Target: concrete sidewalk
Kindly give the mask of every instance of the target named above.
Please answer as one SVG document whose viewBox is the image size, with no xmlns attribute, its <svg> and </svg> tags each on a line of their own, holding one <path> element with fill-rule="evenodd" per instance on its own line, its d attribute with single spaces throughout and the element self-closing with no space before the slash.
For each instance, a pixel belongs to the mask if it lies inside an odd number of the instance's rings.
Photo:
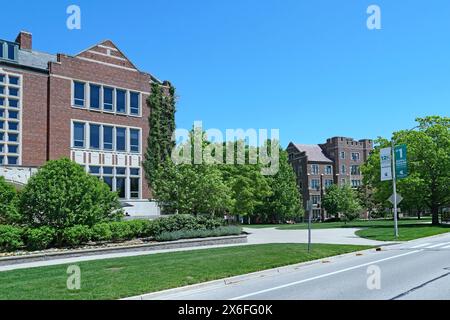
<svg viewBox="0 0 450 320">
<path fill-rule="evenodd" d="M 0 272 L 5 271 L 55 265 L 67 264 L 71 264 L 84 261 L 88 261 L 146 255 L 162 253 L 184 251 L 199 250 L 223 247 L 250 245 L 273 243 L 307 243 L 307 230 L 278 230 L 274 228 L 264 228 L 260 229 L 244 228 L 245 232 L 249 233 L 247 244 L 237 244 L 215 245 L 196 247 L 189 247 L 173 249 L 168 249 L 149 251 L 140 251 L 113 253 L 74 257 L 70 258 L 56 259 L 0 266 Z M 376 246 L 390 244 L 387 242 L 375 241 L 361 238 L 355 235 L 355 231 L 360 229 L 352 229 L 341 228 L 337 229 L 318 229 L 312 230 L 312 239 L 313 243 L 341 244 L 368 245 Z"/>
<path fill-rule="evenodd" d="M 308 230 L 279 230 L 275 228 L 245 228 L 244 230 L 250 234 L 248 238 L 248 243 L 251 244 L 276 243 L 308 243 Z M 354 233 L 359 230 L 358 228 L 338 228 L 334 229 L 312 229 L 312 243 L 339 244 L 368 245 L 384 245 L 390 242 L 376 241 L 359 237 Z"/>
</svg>

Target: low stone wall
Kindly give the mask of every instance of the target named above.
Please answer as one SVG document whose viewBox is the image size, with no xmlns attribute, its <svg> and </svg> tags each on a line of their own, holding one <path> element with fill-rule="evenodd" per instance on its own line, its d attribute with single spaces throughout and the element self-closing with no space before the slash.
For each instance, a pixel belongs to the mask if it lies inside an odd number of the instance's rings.
<svg viewBox="0 0 450 320">
<path fill-rule="evenodd" d="M 0 266 L 10 265 L 33 262 L 53 260 L 78 257 L 109 254 L 114 253 L 151 251 L 172 249 L 185 248 L 192 248 L 204 246 L 247 243 L 247 235 L 239 235 L 237 236 L 231 236 L 215 237 L 199 239 L 186 239 L 167 242 L 153 243 L 138 245 L 104 248 L 74 250 L 63 252 L 57 252 L 37 254 L 33 254 L 21 256 L 11 256 L 0 258 Z"/>
</svg>

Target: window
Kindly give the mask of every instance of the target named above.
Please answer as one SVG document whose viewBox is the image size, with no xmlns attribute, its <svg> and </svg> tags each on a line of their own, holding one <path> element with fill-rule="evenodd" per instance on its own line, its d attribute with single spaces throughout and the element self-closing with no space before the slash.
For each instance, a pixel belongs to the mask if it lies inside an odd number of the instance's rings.
<svg viewBox="0 0 450 320">
<path fill-rule="evenodd" d="M 85 105 L 85 84 L 80 82 L 74 82 L 74 104 L 75 106 L 84 107 Z"/>
<path fill-rule="evenodd" d="M 328 179 L 326 180 L 325 181 L 325 187 L 327 188 L 331 186 L 332 184 L 333 186 L 333 180 Z"/>
<path fill-rule="evenodd" d="M 100 86 L 91 84 L 90 87 L 90 108 L 93 109 L 100 109 Z"/>
<path fill-rule="evenodd" d="M 130 129 L 130 152 L 138 152 L 140 151 L 139 142 L 140 131 L 136 129 Z"/>
<path fill-rule="evenodd" d="M 4 127 L 5 121 L 1 120 L 3 121 L 0 121 L 0 129 L 3 130 L 5 129 L 5 125 Z"/>
<path fill-rule="evenodd" d="M 135 115 L 139 115 L 140 111 L 140 94 L 135 92 L 130 92 L 130 114 Z"/>
<path fill-rule="evenodd" d="M 113 150 L 113 127 L 107 126 L 103 126 L 103 149 L 106 150 Z"/>
<path fill-rule="evenodd" d="M 1 95 L 5 95 L 5 87 L 4 86 L 0 86 L 0 93 Z"/>
<path fill-rule="evenodd" d="M 116 150 L 119 151 L 126 151 L 126 129 L 124 128 L 116 128 Z"/>
<path fill-rule="evenodd" d="M 9 76 L 9 84 L 15 85 L 19 85 L 19 77 L 11 76 Z"/>
<path fill-rule="evenodd" d="M 361 180 L 352 180 L 351 184 L 353 185 L 351 186 L 355 188 L 361 186 L 362 184 Z"/>
<path fill-rule="evenodd" d="M 0 118 L 5 118 L 5 109 L 0 109 Z"/>
<path fill-rule="evenodd" d="M 355 161 L 359 161 L 360 159 L 360 153 L 355 152 L 353 153 L 352 154 L 352 160 Z"/>
<path fill-rule="evenodd" d="M 135 199 L 139 198 L 140 188 L 140 176 L 139 178 L 140 169 L 138 168 L 130 168 L 130 198 Z"/>
<path fill-rule="evenodd" d="M 4 141 L 5 137 L 5 136 L 4 132 L 0 132 L 0 141 Z"/>
<path fill-rule="evenodd" d="M 103 174 L 106 175 L 113 175 L 113 167 L 103 167 Z"/>
<path fill-rule="evenodd" d="M 18 119 L 18 112 L 16 111 L 8 111 L 9 118 L 12 119 Z"/>
<path fill-rule="evenodd" d="M 320 183 L 319 179 L 312 179 L 311 182 L 311 189 L 319 190 L 320 188 Z"/>
<path fill-rule="evenodd" d="M 89 127 L 90 129 L 90 148 L 95 149 L 99 149 L 100 147 L 100 125 L 92 124 L 91 123 Z"/>
<path fill-rule="evenodd" d="M 19 130 L 18 126 L 18 122 L 10 122 L 12 121 L 8 122 L 8 129 L 13 131 L 17 131 Z"/>
<path fill-rule="evenodd" d="M 8 145 L 8 153 L 17 154 L 18 152 L 18 146 L 16 145 Z"/>
<path fill-rule="evenodd" d="M 126 113 L 126 91 L 117 89 L 116 92 L 116 111 L 119 113 Z"/>
<path fill-rule="evenodd" d="M 112 190 L 113 192 L 113 177 L 105 176 L 103 176 L 103 180 L 108 186 L 111 192 Z"/>
<path fill-rule="evenodd" d="M 0 144 L 0 153 L 4 153 L 5 148 L 3 147 L 6 147 L 2 144 Z"/>
<path fill-rule="evenodd" d="M 5 75 L 1 74 L 0 75 L 0 83 L 4 83 L 5 81 Z M 0 45 L 1 47 L 1 42 Z M 1 58 L 1 54 L 0 56 Z"/>
<path fill-rule="evenodd" d="M 321 199 L 320 195 L 312 195 L 311 198 L 313 204 L 316 205 L 320 204 L 321 200 Z"/>
<path fill-rule="evenodd" d="M 2 156 L 0 156 L 0 165 L 3 165 L 4 163 L 4 157 Z"/>
<path fill-rule="evenodd" d="M 118 194 L 120 199 L 121 198 L 126 198 L 126 178 L 125 176 L 126 172 L 126 168 L 116 168 L 116 191 Z"/>
<path fill-rule="evenodd" d="M 0 106 L 4 106 L 5 104 L 5 99 L 0 97 Z"/>
<path fill-rule="evenodd" d="M 104 87 L 103 90 L 103 109 L 106 111 L 113 111 L 113 89 L 111 88 Z"/>
<path fill-rule="evenodd" d="M 13 44 L 8 44 L 7 49 L 8 59 L 12 60 L 16 60 L 16 46 Z"/>
<path fill-rule="evenodd" d="M 83 123 L 74 123 L 73 138 L 73 146 L 79 148 L 84 148 L 85 144 L 84 145 L 85 135 L 85 124 Z"/>
<path fill-rule="evenodd" d="M 311 165 L 311 172 L 314 176 L 315 175 L 319 174 L 319 165 L 315 164 Z"/>
<path fill-rule="evenodd" d="M 360 166 L 358 165 L 352 165 L 351 168 L 351 174 L 354 175 L 360 175 Z"/>
<path fill-rule="evenodd" d="M 325 173 L 328 175 L 332 175 L 332 172 L 333 170 L 331 165 L 327 165 L 325 169 Z"/>
<path fill-rule="evenodd" d="M 15 108 L 19 108 L 19 100 L 9 98 L 8 100 L 9 104 L 9 107 Z"/>
<path fill-rule="evenodd" d="M 9 156 L 7 157 L 8 161 L 8 164 L 11 165 L 17 165 L 18 163 L 18 157 L 14 156 Z"/>
<path fill-rule="evenodd" d="M 15 96 L 17 97 L 19 93 L 19 90 L 17 88 L 13 88 L 9 87 L 9 95 L 11 96 Z"/>
<path fill-rule="evenodd" d="M 100 175 L 100 167 L 98 166 L 89 166 L 89 173 L 93 175 Z"/>
<path fill-rule="evenodd" d="M 18 142 L 18 134 L 14 134 L 10 133 L 8 135 L 8 141 L 11 142 Z"/>
<path fill-rule="evenodd" d="M 343 165 L 341 167 L 341 174 L 345 174 L 346 172 L 346 167 L 347 166 Z"/>
<path fill-rule="evenodd" d="M 345 159 L 346 157 L 346 156 L 345 152 L 340 152 L 340 157 L 341 159 Z"/>
<path fill-rule="evenodd" d="M 0 41 L 0 58 L 3 58 L 3 51 L 4 43 Z"/>
</svg>

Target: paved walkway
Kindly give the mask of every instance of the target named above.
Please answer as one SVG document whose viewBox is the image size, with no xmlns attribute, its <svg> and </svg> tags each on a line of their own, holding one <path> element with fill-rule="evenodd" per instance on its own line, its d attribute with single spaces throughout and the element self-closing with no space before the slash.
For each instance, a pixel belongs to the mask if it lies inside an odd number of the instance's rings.
<svg viewBox="0 0 450 320">
<path fill-rule="evenodd" d="M 248 244 L 279 243 L 307 243 L 308 239 L 308 230 L 279 230 L 275 228 L 245 228 L 245 231 L 252 234 L 248 237 Z M 338 228 L 334 229 L 312 229 L 312 243 L 341 244 L 366 245 L 380 245 L 387 244 L 387 242 L 378 241 L 361 238 L 355 235 L 356 231 L 361 230 L 356 228 Z"/>
<path fill-rule="evenodd" d="M 266 228 L 256 229 L 244 228 L 245 231 L 249 233 L 247 244 L 214 245 L 208 246 L 148 251 L 123 252 L 119 253 L 104 254 L 58 259 L 0 266 L 0 272 L 4 271 L 54 265 L 67 264 L 72 264 L 77 262 L 98 260 L 125 257 L 146 255 L 169 252 L 197 250 L 222 247 L 238 246 L 271 243 L 305 243 L 308 241 L 307 234 L 307 230 L 278 230 L 274 228 Z M 354 234 L 359 229 L 342 228 L 337 229 L 318 229 L 312 230 L 312 239 L 313 243 L 345 244 L 364 245 L 380 245 L 387 244 L 387 242 L 374 241 L 361 238 Z"/>
</svg>

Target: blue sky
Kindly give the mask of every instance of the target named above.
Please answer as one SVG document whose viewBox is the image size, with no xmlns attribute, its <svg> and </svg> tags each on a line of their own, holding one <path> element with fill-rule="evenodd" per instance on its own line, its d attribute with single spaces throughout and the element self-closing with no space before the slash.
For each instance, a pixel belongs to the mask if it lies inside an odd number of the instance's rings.
<svg viewBox="0 0 450 320">
<path fill-rule="evenodd" d="M 340 135 L 359 139 L 390 135 L 393 130 L 412 128 L 416 117 L 428 115 L 450 115 L 450 0 L 400 0 L 392 1 L 370 0 L 309 0 L 244 0 L 92 1 L 41 1 L 17 0 L 1 2 L 1 12 L 9 20 L 2 24 L 0 38 L 14 40 L 20 29 L 33 32 L 34 49 L 45 52 L 74 54 L 104 39 L 112 39 L 138 67 L 160 78 L 169 80 L 176 86 L 179 97 L 177 123 L 179 127 L 190 128 L 195 120 L 202 120 L 205 128 L 268 128 L 278 128 L 283 146 L 292 141 L 300 143 L 321 143 L 328 137 Z M 366 8 L 373 3 L 379 5 L 382 13 L 382 30 L 369 31 L 366 27 Z M 80 5 L 82 15 L 82 30 L 71 30 L 66 29 L 66 7 L 71 4 Z"/>
</svg>

